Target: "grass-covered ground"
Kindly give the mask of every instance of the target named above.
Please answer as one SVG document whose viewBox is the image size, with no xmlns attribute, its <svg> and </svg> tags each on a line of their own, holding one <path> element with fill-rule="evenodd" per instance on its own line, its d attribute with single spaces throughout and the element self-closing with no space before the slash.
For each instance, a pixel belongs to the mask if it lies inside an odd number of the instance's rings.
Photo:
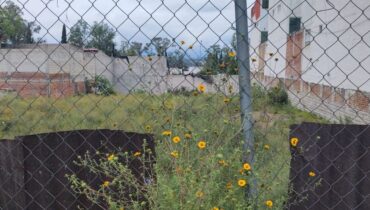
<svg viewBox="0 0 370 210">
<path fill-rule="evenodd" d="M 126 131 L 149 132 L 156 134 L 156 141 L 157 163 L 155 167 L 158 181 L 150 190 L 153 208 L 158 209 L 230 209 L 254 209 L 250 203 L 266 208 L 265 202 L 270 199 L 273 203 L 272 209 L 281 209 L 287 198 L 290 156 L 288 134 L 290 125 L 305 121 L 316 122 L 323 120 L 309 113 L 298 110 L 288 105 L 272 105 L 265 90 L 258 88 L 253 89 L 253 109 L 256 158 L 256 164 L 249 170 L 243 169 L 242 154 L 242 137 L 240 127 L 240 116 L 239 101 L 237 96 L 227 97 L 218 94 L 190 93 L 167 94 L 156 96 L 140 93 L 128 95 L 100 96 L 90 95 L 56 99 L 52 98 L 21 99 L 10 96 L 0 98 L 0 139 L 7 139 L 22 135 L 58 131 L 81 129 L 121 129 Z M 244 191 L 245 187 L 238 186 L 238 181 L 243 180 L 248 182 L 254 178 L 258 181 L 258 197 L 250 201 L 245 200 Z M 124 207 L 129 210 L 133 207 L 118 203 L 118 208 Z M 200 148 L 198 143 L 203 140 L 206 144 L 205 148 Z M 173 137 L 179 137 L 180 141 L 174 144 Z M 171 131 L 169 136 L 162 135 L 164 131 Z"/>
</svg>

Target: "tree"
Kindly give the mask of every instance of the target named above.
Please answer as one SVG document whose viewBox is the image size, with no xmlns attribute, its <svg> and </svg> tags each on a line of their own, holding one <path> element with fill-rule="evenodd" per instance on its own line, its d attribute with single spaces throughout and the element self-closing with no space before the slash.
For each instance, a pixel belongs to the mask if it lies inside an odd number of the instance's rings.
<svg viewBox="0 0 370 210">
<path fill-rule="evenodd" d="M 185 71 L 189 68 L 188 67 L 185 62 L 184 57 L 185 59 L 185 53 L 182 51 L 178 49 L 168 55 L 167 59 L 168 63 L 168 67 L 171 68 L 176 68 L 181 69 Z"/>
<path fill-rule="evenodd" d="M 89 26 L 85 20 L 81 19 L 75 25 L 74 24 L 70 30 L 70 35 L 68 41 L 70 43 L 78 47 L 86 47 L 89 40 L 89 36 L 90 32 Z"/>
<path fill-rule="evenodd" d="M 205 74 L 212 75 L 223 73 L 230 74 L 236 74 L 238 73 L 238 69 L 237 61 L 235 55 L 233 55 L 234 50 L 226 46 L 222 48 L 221 47 L 220 45 L 213 45 L 209 48 L 207 57 L 205 63 L 201 72 L 201 74 Z"/>
<path fill-rule="evenodd" d="M 93 26 L 91 28 L 91 39 L 88 44 L 89 47 L 94 47 L 104 52 L 108 55 L 112 54 L 114 50 L 113 48 L 114 44 L 115 32 L 108 24 L 104 23 L 100 23 L 94 22 Z"/>
<path fill-rule="evenodd" d="M 24 43 L 34 43 L 33 33 L 38 33 L 42 27 L 36 25 L 35 22 L 29 22 L 22 18 L 23 13 L 21 9 L 15 3 L 11 1 L 7 1 L 4 7 L 0 6 L 0 41 L 9 43 L 13 45 L 16 45 Z"/>
<path fill-rule="evenodd" d="M 67 42 L 67 37 L 66 26 L 67 25 L 63 24 L 62 33 L 61 43 L 64 44 L 68 43 Z"/>
<path fill-rule="evenodd" d="M 152 47 L 154 47 L 154 49 L 157 55 L 160 56 L 164 56 L 166 51 L 170 46 L 171 42 L 168 38 L 156 37 L 152 39 L 150 43 L 147 43 L 144 49 L 144 50 L 150 54 L 151 50 L 152 52 Z"/>
<path fill-rule="evenodd" d="M 130 43 L 126 41 L 122 42 L 121 50 L 119 51 L 120 55 L 125 56 L 141 56 L 144 50 L 143 45 L 142 43 L 138 42 L 134 42 Z"/>
</svg>

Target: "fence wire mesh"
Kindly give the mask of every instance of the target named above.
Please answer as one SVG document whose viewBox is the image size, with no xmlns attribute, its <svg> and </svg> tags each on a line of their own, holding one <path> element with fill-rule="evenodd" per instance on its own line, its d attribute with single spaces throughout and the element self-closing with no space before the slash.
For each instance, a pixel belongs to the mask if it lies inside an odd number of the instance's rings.
<svg viewBox="0 0 370 210">
<path fill-rule="evenodd" d="M 234 0 L 42 0 L 0 0 L 0 139 L 0 197 L 1 209 L 207 209 L 370 209 L 369 144 L 367 140 L 370 120 L 370 2 L 366 0 L 295 0 Z"/>
</svg>

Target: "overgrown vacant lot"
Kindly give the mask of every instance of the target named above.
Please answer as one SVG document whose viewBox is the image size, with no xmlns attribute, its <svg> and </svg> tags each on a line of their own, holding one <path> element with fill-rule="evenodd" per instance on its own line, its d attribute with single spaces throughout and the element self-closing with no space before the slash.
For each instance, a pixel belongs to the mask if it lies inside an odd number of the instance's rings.
<svg viewBox="0 0 370 210">
<path fill-rule="evenodd" d="M 157 164 L 155 168 L 158 180 L 149 191 L 152 208 L 167 209 L 211 209 L 215 207 L 225 209 L 244 209 L 252 203 L 265 207 L 265 200 L 273 200 L 273 208 L 281 209 L 287 197 L 290 156 L 288 139 L 289 125 L 305 121 L 314 122 L 319 122 L 323 120 L 309 113 L 297 110 L 289 105 L 272 105 L 266 92 L 258 88 L 254 88 L 253 115 L 255 122 L 254 132 L 255 136 L 256 164 L 250 169 L 243 168 L 242 155 L 242 139 L 240 127 L 240 115 L 239 100 L 237 96 L 227 97 L 222 95 L 185 92 L 156 96 L 140 93 L 128 95 L 100 96 L 90 95 L 56 99 L 52 98 L 21 99 L 9 96 L 0 99 L 0 139 L 9 139 L 15 136 L 57 131 L 84 129 L 118 129 L 128 131 L 147 132 L 154 133 L 156 137 Z M 244 199 L 244 186 L 239 186 L 238 181 L 243 180 L 247 181 L 247 186 L 252 178 L 257 178 L 258 188 L 258 198 L 248 201 Z M 203 140 L 206 144 L 202 149 L 198 143 Z M 112 202 L 119 209 L 119 202 Z M 178 141 L 174 141 L 173 137 L 179 137 Z M 167 135 L 163 135 L 163 131 L 167 131 Z"/>
</svg>

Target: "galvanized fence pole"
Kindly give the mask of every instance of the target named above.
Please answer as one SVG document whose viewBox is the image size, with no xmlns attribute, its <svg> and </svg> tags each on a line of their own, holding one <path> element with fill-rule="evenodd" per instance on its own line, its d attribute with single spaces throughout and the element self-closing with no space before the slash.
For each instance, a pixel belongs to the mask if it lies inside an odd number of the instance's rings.
<svg viewBox="0 0 370 210">
<path fill-rule="evenodd" d="M 250 67 L 249 59 L 250 55 L 249 52 L 248 29 L 248 24 L 247 7 L 246 0 L 235 0 L 236 29 L 237 37 L 237 55 L 239 70 L 240 101 L 243 133 L 244 138 L 243 151 L 243 161 L 249 163 L 253 169 L 254 161 L 254 139 L 253 135 L 252 108 L 251 86 Z M 255 196 L 257 192 L 256 185 L 257 187 L 257 181 L 254 179 L 249 182 L 250 183 L 247 188 L 247 195 L 250 199 Z"/>
</svg>

